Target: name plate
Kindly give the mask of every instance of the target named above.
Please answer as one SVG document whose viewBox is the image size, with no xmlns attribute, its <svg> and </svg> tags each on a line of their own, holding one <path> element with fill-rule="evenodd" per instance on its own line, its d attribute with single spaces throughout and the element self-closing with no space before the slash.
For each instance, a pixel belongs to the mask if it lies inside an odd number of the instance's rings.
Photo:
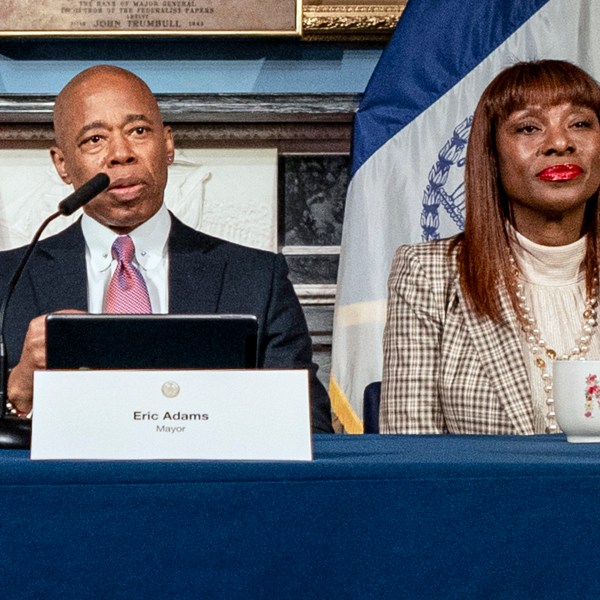
<svg viewBox="0 0 600 600">
<path fill-rule="evenodd" d="M 137 460 L 146 459 L 175 459 L 312 461 L 308 374 L 306 370 L 199 371 L 187 370 L 104 370 L 100 371 L 37 371 L 34 378 L 34 413 L 32 427 L 31 458 L 35 460 L 70 459 Z"/>
</svg>

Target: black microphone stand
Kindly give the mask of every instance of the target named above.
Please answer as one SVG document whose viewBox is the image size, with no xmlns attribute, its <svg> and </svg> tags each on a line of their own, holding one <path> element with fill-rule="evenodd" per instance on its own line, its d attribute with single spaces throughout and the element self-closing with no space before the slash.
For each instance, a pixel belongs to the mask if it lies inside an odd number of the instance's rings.
<svg viewBox="0 0 600 600">
<path fill-rule="evenodd" d="M 8 285 L 0 307 L 0 449 L 29 449 L 31 442 L 31 420 L 27 419 L 7 417 L 6 413 L 8 396 L 7 392 L 8 380 L 8 367 L 6 350 L 4 338 L 4 326 L 7 308 L 10 299 L 18 281 L 42 233 L 50 222 L 63 214 L 60 209 L 47 218 L 38 229 L 30 243 L 27 247 Z"/>
<path fill-rule="evenodd" d="M 29 449 L 31 444 L 31 420 L 6 416 L 8 396 L 7 390 L 8 384 L 8 363 L 4 335 L 4 327 L 7 309 L 9 301 L 24 269 L 42 233 L 49 223 L 61 215 L 70 215 L 89 201 L 108 186 L 110 182 L 109 177 L 103 173 L 99 173 L 58 204 L 58 210 L 47 218 L 38 229 L 30 243 L 27 247 L 8 285 L 0 307 L 0 449 Z"/>
</svg>

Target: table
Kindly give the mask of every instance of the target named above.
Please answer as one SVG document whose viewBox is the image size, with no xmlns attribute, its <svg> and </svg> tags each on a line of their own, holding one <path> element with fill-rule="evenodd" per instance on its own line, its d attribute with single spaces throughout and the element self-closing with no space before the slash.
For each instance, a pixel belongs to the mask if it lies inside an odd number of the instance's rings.
<svg viewBox="0 0 600 600">
<path fill-rule="evenodd" d="M 315 436 L 313 463 L 201 462 L 32 462 L 27 451 L 0 452 L 0 550 L 4 564 L 0 593 L 2 599 L 47 598 L 206 598 L 210 599 L 387 598 L 600 598 L 596 551 L 600 550 L 600 444 L 570 445 L 563 436 L 322 436 Z"/>
</svg>

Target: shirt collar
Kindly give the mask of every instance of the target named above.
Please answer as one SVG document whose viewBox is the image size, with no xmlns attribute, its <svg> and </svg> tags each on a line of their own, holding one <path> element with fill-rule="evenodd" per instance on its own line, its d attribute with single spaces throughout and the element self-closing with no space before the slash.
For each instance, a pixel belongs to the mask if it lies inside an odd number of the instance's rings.
<svg viewBox="0 0 600 600">
<path fill-rule="evenodd" d="M 523 277 L 530 282 L 545 285 L 566 285 L 580 281 L 585 278 L 585 272 L 583 264 L 586 252 L 586 235 L 580 238 L 574 242 L 563 246 L 547 246 L 538 244 L 527 238 L 514 229 L 509 223 L 508 225 L 511 248 Z"/>
<path fill-rule="evenodd" d="M 171 221 L 168 210 L 163 202 L 160 209 L 148 220 L 129 233 L 135 245 L 135 260 L 143 270 L 150 270 L 156 267 L 167 253 L 167 242 L 170 231 Z M 103 271 L 109 268 L 113 260 L 111 252 L 112 245 L 118 236 L 115 232 L 83 213 L 81 224 L 91 267 L 95 270 Z"/>
</svg>

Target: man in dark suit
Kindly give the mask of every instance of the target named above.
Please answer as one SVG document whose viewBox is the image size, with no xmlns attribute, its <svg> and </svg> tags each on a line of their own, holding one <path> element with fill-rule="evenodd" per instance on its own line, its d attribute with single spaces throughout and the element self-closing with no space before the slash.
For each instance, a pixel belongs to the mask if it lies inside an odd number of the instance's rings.
<svg viewBox="0 0 600 600">
<path fill-rule="evenodd" d="M 57 97 L 54 112 L 55 146 L 50 150 L 54 165 L 63 181 L 77 188 L 100 171 L 110 175 L 111 185 L 85 206 L 83 218 L 63 232 L 39 243 L 10 302 L 5 334 L 9 366 L 8 398 L 13 413 L 23 416 L 31 410 L 33 390 L 33 370 L 45 368 L 45 315 L 59 310 L 105 312 L 107 304 L 107 290 L 117 262 L 111 248 L 115 238 L 126 237 L 134 243 L 133 269 L 143 278 L 152 312 L 185 314 L 200 313 L 243 313 L 256 315 L 259 323 L 258 366 L 270 368 L 305 368 L 310 370 L 312 431 L 332 432 L 329 398 L 316 376 L 306 321 L 287 275 L 287 267 L 283 256 L 247 248 L 200 233 L 184 225 L 164 207 L 163 199 L 169 165 L 175 155 L 171 128 L 164 126 L 156 100 L 145 83 L 129 71 L 107 65 L 88 68 L 70 81 Z M 0 285 L 4 287 L 23 251 L 15 250 L 0 254 Z"/>
</svg>

